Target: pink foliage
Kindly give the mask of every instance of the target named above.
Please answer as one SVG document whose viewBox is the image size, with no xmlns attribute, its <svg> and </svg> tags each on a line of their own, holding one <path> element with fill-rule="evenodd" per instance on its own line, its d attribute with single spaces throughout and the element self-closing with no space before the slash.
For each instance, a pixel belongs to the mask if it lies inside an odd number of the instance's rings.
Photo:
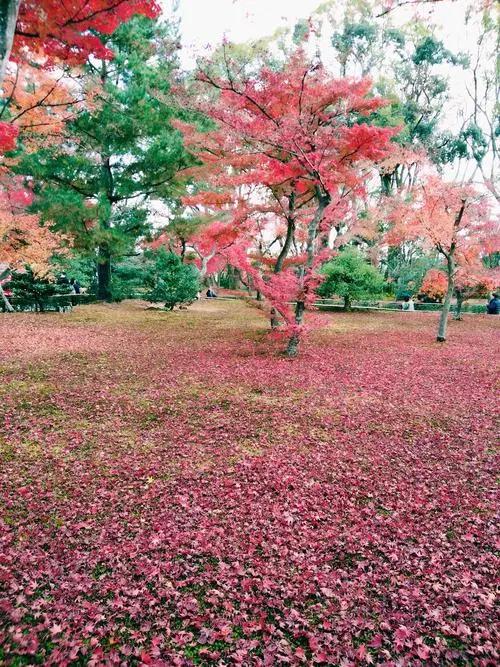
<svg viewBox="0 0 500 667">
<path fill-rule="evenodd" d="M 186 177 L 204 184 L 204 189 L 184 199 L 185 204 L 202 212 L 212 221 L 200 236 L 211 235 L 211 224 L 233 236 L 222 255 L 248 277 L 272 307 L 279 312 L 289 333 L 303 329 L 302 320 L 293 311 L 295 301 L 310 307 L 314 299 L 314 288 L 320 280 L 317 271 L 320 261 L 328 258 L 331 234 L 346 242 L 356 236 L 368 234 L 367 225 L 359 224 L 359 212 L 366 206 L 367 186 L 376 164 L 389 158 L 393 149 L 391 138 L 397 133 L 397 128 L 382 128 L 369 122 L 372 113 L 388 102 L 373 95 L 370 80 L 334 79 L 319 63 L 312 65 L 300 48 L 280 71 L 264 67 L 254 76 L 242 77 L 230 75 L 230 61 L 226 78 L 213 73 L 210 63 L 205 63 L 198 76 L 202 89 L 197 102 L 201 110 L 215 121 L 219 128 L 205 134 L 182 122 L 176 123 L 188 146 L 201 164 L 184 172 Z M 206 96 L 208 86 L 218 97 Z"/>
<path fill-rule="evenodd" d="M 489 198 L 470 185 L 461 185 L 444 181 L 437 176 L 429 176 L 415 186 L 395 197 L 388 200 L 389 220 L 393 224 L 386 237 L 389 243 L 396 245 L 406 240 L 416 240 L 421 242 L 424 247 L 435 249 L 444 257 L 453 255 L 457 266 L 465 267 L 477 264 L 482 254 L 496 252 L 500 247 L 500 230 L 498 222 L 491 209 Z"/>
</svg>

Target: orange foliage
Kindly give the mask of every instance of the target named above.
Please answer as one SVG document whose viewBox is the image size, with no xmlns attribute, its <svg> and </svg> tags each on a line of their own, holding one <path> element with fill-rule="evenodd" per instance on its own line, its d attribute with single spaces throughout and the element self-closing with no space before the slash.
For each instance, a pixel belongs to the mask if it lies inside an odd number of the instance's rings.
<svg viewBox="0 0 500 667">
<path fill-rule="evenodd" d="M 60 138 L 66 122 L 74 118 L 85 102 L 86 108 L 93 105 L 97 89 L 87 90 L 82 88 L 73 80 L 70 88 L 67 81 L 61 76 L 57 77 L 51 73 L 25 64 L 11 68 L 3 84 L 3 91 L 5 99 L 5 106 L 1 112 L 3 116 L 8 109 L 9 115 L 8 121 L 0 124 L 6 128 L 14 128 L 9 134 L 21 135 L 25 149 L 30 150 L 38 147 L 40 142 L 48 135 L 56 139 Z M 10 150 L 14 148 L 15 140 L 2 141 L 0 136 L 0 150 Z"/>
<path fill-rule="evenodd" d="M 11 270 L 20 269 L 28 264 L 35 275 L 44 277 L 50 274 L 50 259 L 55 252 L 65 252 L 63 244 L 67 245 L 67 239 L 51 231 L 49 227 L 41 225 L 38 215 L 26 213 L 24 209 L 31 199 L 31 194 L 11 180 L 7 180 L 4 175 L 3 188 L 0 194 L 0 263 L 8 265 Z"/>
<path fill-rule="evenodd" d="M 446 274 L 442 271 L 438 269 L 430 269 L 425 276 L 421 287 L 420 292 L 430 298 L 437 301 L 441 301 L 444 297 L 447 291 L 448 281 Z"/>
</svg>

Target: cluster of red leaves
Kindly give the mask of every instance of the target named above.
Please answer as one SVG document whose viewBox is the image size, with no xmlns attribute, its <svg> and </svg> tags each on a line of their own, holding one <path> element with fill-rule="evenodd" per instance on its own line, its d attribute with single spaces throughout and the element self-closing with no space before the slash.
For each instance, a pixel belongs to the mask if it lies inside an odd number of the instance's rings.
<svg viewBox="0 0 500 667">
<path fill-rule="evenodd" d="M 74 0 L 22 0 L 20 7 L 13 50 L 14 59 L 24 58 L 29 53 L 43 54 L 48 64 L 61 60 L 70 65 L 81 64 L 91 55 L 105 59 L 112 58 L 113 54 L 95 33 L 112 34 L 120 24 L 125 22 L 136 14 L 142 14 L 152 18 L 158 15 L 160 10 L 159 5 L 153 0 Z"/>
<path fill-rule="evenodd" d="M 494 579 L 498 566 L 493 416 L 496 410 L 491 365 L 496 319 L 480 316 L 458 323 L 446 348 L 430 342 L 435 317 L 424 314 L 333 315 L 331 328 L 315 335 L 295 362 L 270 354 L 258 313 L 237 302 L 206 302 L 185 313 L 171 314 L 133 310 L 130 306 L 90 307 L 74 314 L 41 319 L 31 314 L 0 320 L 3 425 L 0 447 L 0 646 L 6 663 L 21 655 L 45 664 L 264 665 L 337 664 L 342 665 L 497 664 L 499 635 L 494 623 Z"/>
<path fill-rule="evenodd" d="M 16 140 L 19 132 L 18 128 L 9 123 L 5 122 L 0 122 L 0 154 L 14 149 L 16 145 Z"/>
<path fill-rule="evenodd" d="M 221 78 L 210 62 L 202 63 L 197 77 L 200 86 L 195 106 L 214 121 L 218 129 L 203 133 L 194 126 L 178 121 L 174 124 L 183 135 L 186 146 L 198 159 L 197 165 L 183 172 L 185 177 L 202 183 L 204 189 L 193 192 L 183 199 L 183 205 L 203 212 L 208 220 L 189 241 L 199 255 L 202 275 L 216 266 L 215 258 L 236 268 L 248 278 L 280 316 L 287 334 L 297 336 L 303 331 L 302 315 L 297 315 L 291 303 L 297 301 L 306 307 L 312 306 L 321 277 L 317 269 L 331 255 L 330 242 L 345 243 L 355 237 L 370 238 L 375 234 L 367 218 L 358 223 L 369 193 L 367 185 L 376 173 L 376 165 L 390 159 L 395 146 L 391 140 L 399 129 L 391 127 L 380 127 L 373 122 L 372 114 L 389 102 L 373 94 L 371 80 L 336 79 L 319 63 L 312 64 L 304 51 L 299 48 L 280 71 L 265 66 L 255 75 L 242 74 L 244 69 L 229 61 L 225 50 L 226 73 Z"/>
</svg>

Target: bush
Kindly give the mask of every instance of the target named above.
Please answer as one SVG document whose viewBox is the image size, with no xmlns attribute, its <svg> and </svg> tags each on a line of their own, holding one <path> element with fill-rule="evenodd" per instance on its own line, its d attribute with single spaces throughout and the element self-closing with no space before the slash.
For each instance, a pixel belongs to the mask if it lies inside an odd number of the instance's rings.
<svg viewBox="0 0 500 667">
<path fill-rule="evenodd" d="M 130 258 L 116 264 L 113 268 L 111 282 L 111 296 L 113 301 L 121 301 L 125 299 L 132 299 L 144 296 L 144 292 L 149 281 L 150 284 L 154 270 L 154 263 L 144 255 L 139 256 Z"/>
<path fill-rule="evenodd" d="M 196 299 L 199 289 L 199 285 L 198 272 L 195 266 L 188 264 L 183 264 L 179 256 L 164 249 L 159 249 L 155 255 L 154 271 L 152 280 L 153 286 L 147 297 L 151 302 L 164 302 L 166 309 L 173 310 L 176 304 L 188 303 Z"/>
<path fill-rule="evenodd" d="M 43 312 L 47 309 L 56 296 L 60 307 L 67 306 L 71 306 L 71 288 L 69 284 L 60 284 L 45 278 L 37 278 L 30 269 L 24 271 L 14 272 L 9 283 L 9 289 L 13 291 L 11 300 L 13 307 L 23 310 L 24 309 L 34 307 L 36 311 Z"/>
<path fill-rule="evenodd" d="M 420 291 L 420 293 L 424 298 L 426 302 L 433 303 L 442 301 L 447 291 L 448 285 L 448 280 L 446 274 L 442 271 L 438 269 L 430 269 L 425 276 Z"/>
</svg>

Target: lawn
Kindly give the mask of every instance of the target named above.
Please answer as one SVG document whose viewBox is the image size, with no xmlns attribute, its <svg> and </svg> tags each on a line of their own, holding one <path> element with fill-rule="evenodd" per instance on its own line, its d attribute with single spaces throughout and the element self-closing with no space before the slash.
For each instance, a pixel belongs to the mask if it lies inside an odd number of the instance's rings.
<svg viewBox="0 0 500 667">
<path fill-rule="evenodd" d="M 498 568 L 498 500 L 495 418 L 498 408 L 494 392 L 499 318 L 474 315 L 450 324 L 449 343 L 435 344 L 436 313 L 335 313 L 324 317 L 329 326 L 312 335 L 296 361 L 279 356 L 280 344 L 266 338 L 263 315 L 241 302 L 204 302 L 184 312 L 146 311 L 140 303 L 81 307 L 71 314 L 21 314 L 0 316 L 1 429 L 0 443 L 0 664 L 248 665 L 323 664 L 341 665 L 498 664 L 494 584 Z"/>
</svg>

